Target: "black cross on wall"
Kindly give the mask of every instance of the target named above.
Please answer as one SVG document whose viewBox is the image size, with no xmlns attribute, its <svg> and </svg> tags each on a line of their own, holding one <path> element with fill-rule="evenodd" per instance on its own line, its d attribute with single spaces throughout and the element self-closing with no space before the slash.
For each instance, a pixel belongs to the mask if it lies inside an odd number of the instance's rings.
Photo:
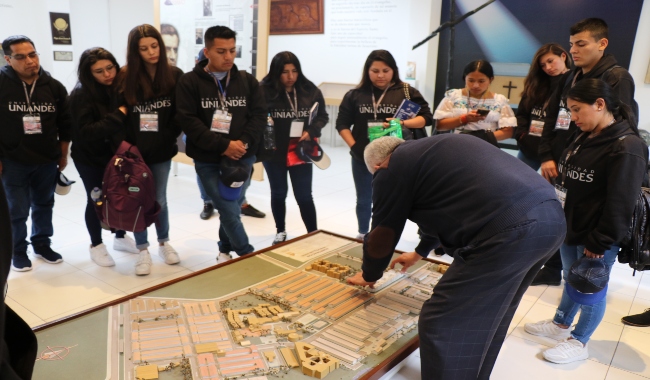
<svg viewBox="0 0 650 380">
<path fill-rule="evenodd" d="M 517 86 L 513 86 L 512 81 L 511 82 L 510 80 L 508 85 L 504 85 L 503 88 L 507 88 L 508 89 L 508 93 L 507 98 L 510 99 L 511 95 L 511 90 L 514 89 L 518 88 Z"/>
</svg>

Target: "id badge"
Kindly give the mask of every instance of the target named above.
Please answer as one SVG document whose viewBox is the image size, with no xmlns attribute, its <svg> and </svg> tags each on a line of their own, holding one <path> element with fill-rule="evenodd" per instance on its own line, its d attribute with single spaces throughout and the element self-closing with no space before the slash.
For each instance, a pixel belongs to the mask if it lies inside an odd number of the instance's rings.
<svg viewBox="0 0 650 380">
<path fill-rule="evenodd" d="M 529 135 L 532 136 L 536 136 L 541 137 L 542 135 L 543 128 L 544 124 L 544 122 L 539 120 L 532 120 L 529 129 Z"/>
<path fill-rule="evenodd" d="M 230 130 L 231 122 L 232 118 L 232 114 L 222 110 L 217 109 L 213 115 L 211 127 L 211 131 L 225 134 L 229 134 Z"/>
<path fill-rule="evenodd" d="M 296 119 L 297 120 L 292 120 L 291 124 L 290 133 L 290 137 L 292 138 L 297 137 L 301 137 L 303 132 L 304 125 L 304 121 Z"/>
<path fill-rule="evenodd" d="M 556 121 L 555 130 L 568 130 L 571 122 L 571 113 L 568 109 L 561 107 Z"/>
<path fill-rule="evenodd" d="M 140 113 L 140 132 L 158 132 L 158 113 Z"/>
<path fill-rule="evenodd" d="M 368 123 L 368 128 L 376 127 L 380 127 L 383 128 L 384 126 L 384 121 L 380 120 L 369 120 Z"/>
<path fill-rule="evenodd" d="M 23 126 L 25 134 L 42 134 L 42 127 L 40 115 L 36 114 L 32 114 L 28 115 L 23 115 Z"/>
<path fill-rule="evenodd" d="M 563 187 L 560 185 L 555 185 L 555 192 L 562 206 L 563 209 L 565 205 L 565 203 L 567 193 L 567 189 Z"/>
</svg>

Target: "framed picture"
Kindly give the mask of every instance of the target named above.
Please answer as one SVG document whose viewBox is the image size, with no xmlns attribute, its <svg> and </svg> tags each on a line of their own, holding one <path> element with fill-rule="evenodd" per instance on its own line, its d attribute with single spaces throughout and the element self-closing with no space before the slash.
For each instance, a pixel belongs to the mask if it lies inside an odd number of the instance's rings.
<svg viewBox="0 0 650 380">
<path fill-rule="evenodd" d="M 324 25 L 323 0 L 271 0 L 270 5 L 270 35 L 289 34 L 324 34 Z"/>
<path fill-rule="evenodd" d="M 54 61 L 73 61 L 73 52 L 71 51 L 53 51 L 54 57 Z"/>
</svg>

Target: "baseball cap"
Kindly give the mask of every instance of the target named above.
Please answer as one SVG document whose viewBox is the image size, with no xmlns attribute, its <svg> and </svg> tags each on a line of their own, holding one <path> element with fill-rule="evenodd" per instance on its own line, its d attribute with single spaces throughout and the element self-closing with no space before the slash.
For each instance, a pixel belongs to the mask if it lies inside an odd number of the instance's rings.
<svg viewBox="0 0 650 380">
<path fill-rule="evenodd" d="M 323 170 L 327 169 L 331 164 L 331 160 L 327 154 L 323 150 L 316 140 L 302 140 L 297 144 L 296 149 L 296 153 L 299 158 L 307 163 L 312 162 L 319 168 Z"/>
<path fill-rule="evenodd" d="M 220 195 L 223 199 L 233 201 L 239 199 L 245 181 L 249 179 L 252 167 L 238 160 L 234 160 L 224 157 L 222 157 L 220 165 L 220 175 L 218 185 Z"/>
<path fill-rule="evenodd" d="M 584 257 L 574 262 L 569 271 L 565 288 L 568 296 L 575 302 L 584 305 L 592 305 L 601 301 L 605 296 L 607 292 L 609 277 L 609 268 L 603 259 L 595 259 Z"/>
<path fill-rule="evenodd" d="M 69 180 L 63 173 L 59 171 L 56 177 L 56 183 L 55 192 L 59 195 L 65 195 L 69 193 L 71 189 L 71 185 L 75 183 L 76 181 Z"/>
</svg>

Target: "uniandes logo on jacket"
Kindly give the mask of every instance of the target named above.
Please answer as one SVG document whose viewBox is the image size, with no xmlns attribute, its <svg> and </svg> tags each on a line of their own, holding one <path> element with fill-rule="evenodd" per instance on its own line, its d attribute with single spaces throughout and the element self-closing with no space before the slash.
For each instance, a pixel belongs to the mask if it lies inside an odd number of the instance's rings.
<svg viewBox="0 0 650 380">
<path fill-rule="evenodd" d="M 395 114 L 398 108 L 396 105 L 388 104 L 380 104 L 377 108 L 377 113 L 386 114 Z M 374 108 L 372 104 L 359 104 L 359 113 L 364 114 L 374 114 Z"/>
<path fill-rule="evenodd" d="M 32 102 L 31 106 L 24 102 L 9 102 L 8 107 L 10 112 L 33 113 L 52 113 L 56 112 L 56 106 L 49 102 Z"/>
<path fill-rule="evenodd" d="M 309 109 L 305 108 L 299 110 L 296 117 L 294 110 L 284 109 L 274 109 L 270 112 L 272 118 L 277 119 L 288 119 L 305 118 L 309 118 Z"/>
<path fill-rule="evenodd" d="M 561 163 L 558 167 L 559 174 L 563 174 L 566 169 L 566 177 L 582 182 L 589 183 L 593 182 L 594 178 L 595 171 L 590 169 L 578 167 L 574 165 L 568 165 Z"/>
<path fill-rule="evenodd" d="M 138 104 L 132 107 L 132 113 L 149 113 L 156 110 L 164 108 L 168 108 L 172 106 L 171 97 L 165 97 L 163 98 L 159 98 L 155 100 L 150 101 L 146 101 L 146 102 L 142 104 Z"/>
<path fill-rule="evenodd" d="M 535 106 L 531 111 L 531 115 L 534 116 L 541 118 L 545 116 L 545 112 L 542 112 L 542 108 L 538 106 Z"/>
<path fill-rule="evenodd" d="M 247 106 L 246 97 L 244 96 L 228 96 L 225 101 L 227 108 L 246 107 Z M 201 107 L 205 109 L 214 109 L 221 108 L 221 103 L 218 97 L 201 97 Z"/>
</svg>

